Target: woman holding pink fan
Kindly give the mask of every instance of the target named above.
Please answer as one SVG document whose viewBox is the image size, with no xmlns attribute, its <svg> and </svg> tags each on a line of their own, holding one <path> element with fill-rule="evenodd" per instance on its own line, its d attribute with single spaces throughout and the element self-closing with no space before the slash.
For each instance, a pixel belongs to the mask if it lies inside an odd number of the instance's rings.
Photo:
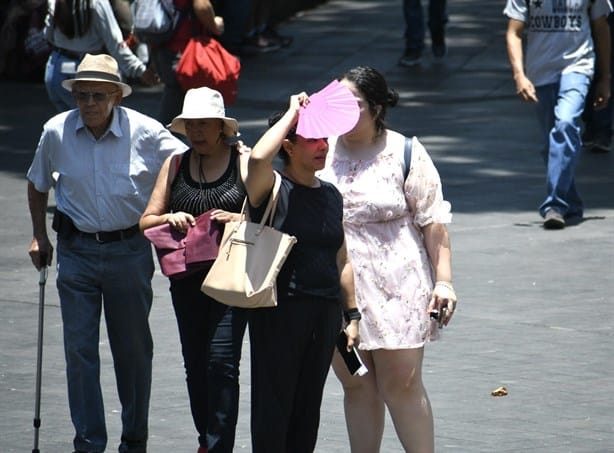
<svg viewBox="0 0 614 453">
<path fill-rule="evenodd" d="M 356 304 L 362 314 L 360 346 L 360 354 L 370 372 L 361 377 L 350 375 L 338 353 L 333 360 L 333 367 L 344 388 L 346 421 L 352 452 L 379 452 L 387 406 L 400 441 L 406 452 L 430 453 L 434 451 L 433 417 L 421 375 L 424 347 L 438 327 L 430 315 L 439 316 L 439 326 L 449 324 L 457 299 L 452 285 L 451 256 L 448 234 L 445 224 L 451 221 L 450 204 L 443 199 L 439 175 L 425 149 L 415 137 L 407 139 L 402 135 L 386 128 L 384 121 L 387 108 L 396 105 L 398 94 L 390 89 L 382 75 L 371 67 L 357 67 L 347 72 L 340 81 L 352 91 L 360 107 L 360 119 L 349 132 L 330 139 L 330 151 L 322 178 L 335 184 L 344 197 L 344 223 L 349 255 L 355 271 Z"/>
<path fill-rule="evenodd" d="M 339 89 L 350 102 L 350 120 L 344 115 L 326 122 L 325 127 L 304 125 L 301 118 L 308 118 L 312 110 L 319 110 L 320 94 L 313 95 L 311 104 L 305 92 L 291 97 L 288 111 L 271 117 L 270 128 L 260 139 L 250 153 L 246 183 L 252 221 L 260 221 L 277 177 L 273 168 L 273 161 L 278 152 L 283 162 L 281 185 L 273 227 L 298 238 L 277 278 L 277 307 L 249 310 L 248 316 L 251 352 L 252 403 L 251 410 L 252 452 L 257 453 L 308 453 L 314 450 L 318 432 L 322 395 L 337 338 L 341 328 L 342 306 L 350 323 L 346 329 L 348 348 L 357 340 L 359 315 L 354 302 L 353 273 L 346 251 L 342 220 L 343 201 L 339 192 L 332 184 L 318 180 L 314 173 L 323 168 L 328 150 L 327 135 L 347 132 L 358 118 L 358 107 L 351 92 L 336 82 L 337 88 L 324 94 L 332 100 Z"/>
</svg>

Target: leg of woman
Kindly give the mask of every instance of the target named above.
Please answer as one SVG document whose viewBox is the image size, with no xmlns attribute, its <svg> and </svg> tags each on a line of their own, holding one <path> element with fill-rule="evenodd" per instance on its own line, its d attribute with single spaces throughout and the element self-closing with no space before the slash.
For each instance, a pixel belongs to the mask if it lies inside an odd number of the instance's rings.
<svg viewBox="0 0 614 453">
<path fill-rule="evenodd" d="M 319 427 L 321 405 L 325 383 L 329 372 L 333 353 L 341 324 L 341 312 L 337 304 L 315 299 L 297 302 L 295 306 L 301 305 L 302 318 L 308 326 L 308 334 L 302 344 L 302 349 L 296 352 L 300 353 L 301 361 L 298 378 L 288 430 L 286 451 L 296 453 L 312 453 L 315 449 Z"/>
<path fill-rule="evenodd" d="M 208 402 L 207 445 L 208 453 L 232 453 L 234 446 L 239 403 L 239 369 L 243 339 L 247 320 L 246 310 L 227 306 L 206 296 L 202 303 L 209 306 L 209 348 L 207 370 L 207 398 Z"/>
<path fill-rule="evenodd" d="M 251 432 L 253 453 L 296 453 L 288 447 L 290 423 L 294 408 L 294 400 L 297 393 L 300 372 L 305 363 L 302 352 L 313 333 L 305 304 L 294 301 L 279 301 L 277 308 L 260 308 L 248 311 L 248 316 L 251 356 Z"/>
<path fill-rule="evenodd" d="M 171 280 L 170 288 L 173 306 L 176 315 L 186 376 L 187 387 L 191 411 L 195 427 L 199 435 L 198 441 L 202 447 L 206 447 L 207 419 L 207 375 L 208 343 L 210 335 L 208 329 L 209 309 L 205 296 L 200 290 L 200 284 L 204 277 L 200 273 L 193 276 L 189 276 L 183 279 Z"/>
<path fill-rule="evenodd" d="M 385 407 L 383 399 L 379 396 L 376 379 L 376 373 L 372 357 L 371 351 L 360 351 L 361 356 L 368 370 L 367 374 L 363 376 L 354 376 L 350 375 L 346 365 L 338 351 L 335 351 L 332 364 L 334 372 L 342 384 L 344 391 L 344 407 L 346 423 L 352 453 L 370 453 L 379 452 L 384 429 L 385 413 Z"/>
<path fill-rule="evenodd" d="M 373 360 L 375 367 L 378 389 L 390 412 L 398 437 L 406 452 L 417 453 L 434 453 L 434 433 L 432 413 L 430 403 L 423 384 L 421 373 L 424 350 L 422 347 L 414 349 L 392 350 L 376 350 L 372 351 Z"/>
<path fill-rule="evenodd" d="M 298 372 L 295 356 L 297 335 L 292 332 L 287 336 L 291 323 L 285 319 L 291 313 L 286 304 L 281 303 L 275 308 L 261 308 L 248 311 L 251 365 L 251 414 L 250 423 L 251 427 L 252 449 L 253 453 L 286 453 L 286 444 L 287 426 L 292 406 L 292 400 L 296 387 Z M 300 330 L 300 324 L 296 327 Z"/>
</svg>

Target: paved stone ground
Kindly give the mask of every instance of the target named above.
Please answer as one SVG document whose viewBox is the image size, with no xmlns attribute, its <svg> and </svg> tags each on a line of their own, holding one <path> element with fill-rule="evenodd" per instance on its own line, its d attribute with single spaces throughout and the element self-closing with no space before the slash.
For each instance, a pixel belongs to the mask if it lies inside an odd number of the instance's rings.
<svg viewBox="0 0 614 453">
<path fill-rule="evenodd" d="M 364 63 L 379 68 L 401 95 L 401 105 L 388 114 L 391 128 L 421 137 L 443 176 L 445 196 L 452 202 L 455 215 L 451 230 L 456 287 L 461 305 L 453 324 L 444 332 L 442 340 L 427 347 L 424 372 L 436 422 L 436 451 L 441 452 L 551 452 L 598 453 L 614 452 L 614 317 L 610 297 L 614 264 L 614 154 L 583 156 L 576 176 L 587 206 L 585 222 L 561 231 L 543 231 L 536 209 L 544 193 L 544 171 L 538 154 L 536 122 L 532 108 L 517 101 L 505 54 L 503 2 L 459 0 L 450 3 L 449 54 L 444 62 L 435 64 L 428 55 L 421 67 L 409 70 L 395 65 L 403 48 L 401 2 L 397 0 L 361 1 L 333 0 L 282 25 L 281 31 L 296 37 L 291 48 L 244 62 L 239 100 L 228 112 L 239 119 L 246 142 L 252 144 L 264 129 L 266 116 L 285 105 L 290 94 L 300 91 L 314 92 L 350 67 Z M 31 267 L 26 252 L 31 236 L 25 193 L 25 175 L 44 120 L 53 114 L 42 85 L 0 82 L 0 199 L 2 250 L 0 265 L 0 453 L 32 450 L 38 303 L 38 273 Z M 196 438 L 188 408 L 178 338 L 165 278 L 158 272 L 154 280 L 155 298 L 151 319 L 155 345 L 154 376 L 150 418 L 150 452 L 194 452 Z M 60 319 L 54 269 L 50 270 L 46 291 L 40 450 L 44 452 L 71 452 L 72 428 L 67 408 Z M 317 453 L 349 452 L 344 423 L 341 389 L 332 372 L 326 387 Z M 109 434 L 109 452 L 114 450 L 119 438 L 119 410 L 107 339 L 101 338 L 103 384 Z M 235 451 L 249 451 L 249 346 L 246 339 L 241 381 L 241 404 Z M 156 111 L 159 89 L 139 88 L 125 103 L 150 114 Z M 381 452 L 402 452 L 389 419 Z M 503 384 L 510 395 L 494 399 L 489 392 Z"/>
</svg>

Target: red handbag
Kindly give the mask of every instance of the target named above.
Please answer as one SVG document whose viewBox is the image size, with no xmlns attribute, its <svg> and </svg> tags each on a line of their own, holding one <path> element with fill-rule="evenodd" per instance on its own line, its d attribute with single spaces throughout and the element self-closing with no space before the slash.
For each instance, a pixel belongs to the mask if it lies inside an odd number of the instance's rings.
<svg viewBox="0 0 614 453">
<path fill-rule="evenodd" d="M 210 216 L 212 209 L 197 217 L 195 226 L 189 228 L 186 233 L 181 232 L 172 227 L 167 223 L 150 228 L 144 231 L 144 235 L 152 242 L 155 247 L 162 272 L 166 277 L 181 278 L 209 268 L 217 256 L 222 234 L 223 227 L 215 221 L 211 221 Z"/>
<path fill-rule="evenodd" d="M 231 104 L 236 100 L 238 89 L 238 81 L 241 66 L 239 59 L 227 51 L 216 39 L 206 36 L 194 36 L 190 38 L 181 56 L 176 69 L 176 73 L 178 81 L 183 90 L 205 86 L 218 91 L 222 94 L 225 104 Z"/>
</svg>

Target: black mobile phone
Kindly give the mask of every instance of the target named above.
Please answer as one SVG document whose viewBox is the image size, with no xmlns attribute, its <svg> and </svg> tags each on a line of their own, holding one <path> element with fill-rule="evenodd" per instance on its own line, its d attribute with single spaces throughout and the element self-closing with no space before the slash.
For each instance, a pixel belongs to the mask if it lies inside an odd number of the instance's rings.
<svg viewBox="0 0 614 453">
<path fill-rule="evenodd" d="M 438 323 L 439 328 L 443 328 L 445 319 L 448 311 L 447 307 L 443 306 L 442 308 L 441 306 L 441 312 L 438 310 L 434 310 L 430 312 L 430 317 L 435 320 L 439 322 Z"/>
<path fill-rule="evenodd" d="M 343 358 L 346 365 L 350 373 L 349 374 L 362 376 L 368 372 L 367 368 L 364 364 L 355 346 L 353 346 L 349 352 L 347 349 L 347 343 L 348 339 L 344 330 L 342 330 L 337 337 L 337 348 Z"/>
</svg>

